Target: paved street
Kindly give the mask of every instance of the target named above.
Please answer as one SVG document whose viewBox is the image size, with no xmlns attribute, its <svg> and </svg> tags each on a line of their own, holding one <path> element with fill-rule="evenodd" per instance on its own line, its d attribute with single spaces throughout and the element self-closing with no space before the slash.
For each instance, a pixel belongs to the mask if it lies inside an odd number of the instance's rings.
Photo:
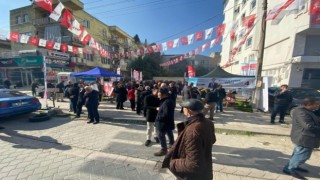
<svg viewBox="0 0 320 180">
<path fill-rule="evenodd" d="M 145 125 L 144 118 L 129 110 L 116 110 L 115 105 L 108 102 L 100 104 L 100 112 L 102 123 L 95 125 L 85 123 L 86 118 L 74 119 L 74 116 L 53 118 L 48 121 L 36 123 L 29 122 L 27 114 L 2 120 L 0 125 L 6 129 L 0 131 L 0 179 L 109 179 L 176 179 L 167 171 L 158 169 L 163 158 L 154 157 L 153 153 L 159 150 L 160 146 L 154 143 L 149 147 L 144 147 L 145 135 Z M 269 125 L 268 120 L 268 114 L 258 113 L 245 113 L 229 108 L 225 113 L 216 115 L 216 127 L 223 132 L 217 134 L 217 141 L 213 148 L 214 170 L 214 179 L 293 179 L 289 176 L 286 176 L 281 172 L 292 152 L 293 146 L 287 135 L 290 131 L 290 125 Z M 320 151 L 315 151 L 305 167 L 309 169 L 310 173 L 305 175 L 310 179 L 320 179 L 319 168 Z M 62 109 L 67 113 L 68 102 L 56 103 Z M 177 107 L 176 114 L 177 121 L 184 119 Z M 48 101 L 49 105 L 53 102 Z M 247 132 L 255 132 L 254 134 Z"/>
</svg>

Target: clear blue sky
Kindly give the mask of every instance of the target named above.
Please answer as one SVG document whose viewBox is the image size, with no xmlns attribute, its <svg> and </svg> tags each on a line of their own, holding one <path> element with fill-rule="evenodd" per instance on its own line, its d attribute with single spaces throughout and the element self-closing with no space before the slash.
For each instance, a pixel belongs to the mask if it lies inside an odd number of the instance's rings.
<svg viewBox="0 0 320 180">
<path fill-rule="evenodd" d="M 208 28 L 216 26 L 222 23 L 223 17 L 223 9 L 222 0 L 81 0 L 85 5 L 85 10 L 108 25 L 116 25 L 132 36 L 138 34 L 143 43 L 145 38 L 150 43 L 155 42 L 160 43 L 193 33 L 204 30 Z M 3 29 L 9 30 L 9 10 L 25 6 L 30 4 L 30 0 L 14 0 L 8 1 L 4 0 L 0 0 L 0 12 L 2 12 L 0 18 L 0 30 Z M 192 50 L 193 50 L 214 38 L 215 30 L 214 30 L 212 39 L 205 41 L 195 42 L 191 45 L 178 47 L 169 51 L 165 51 L 165 54 L 179 53 L 184 54 Z M 221 50 L 219 45 L 200 54 L 208 55 L 212 52 L 216 52 Z"/>
</svg>

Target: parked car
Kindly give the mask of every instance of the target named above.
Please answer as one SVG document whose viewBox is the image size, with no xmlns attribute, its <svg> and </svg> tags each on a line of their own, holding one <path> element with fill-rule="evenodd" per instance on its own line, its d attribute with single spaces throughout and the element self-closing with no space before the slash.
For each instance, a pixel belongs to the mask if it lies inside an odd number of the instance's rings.
<svg viewBox="0 0 320 180">
<path fill-rule="evenodd" d="M 288 89 L 291 93 L 293 97 L 293 101 L 292 102 L 289 106 L 287 112 L 289 114 L 291 114 L 293 109 L 294 108 L 302 104 L 303 99 L 308 98 L 319 98 L 320 100 L 320 91 L 319 93 L 316 89 L 308 88 L 301 88 L 293 87 L 295 88 L 290 88 Z M 274 102 L 274 98 L 273 94 L 274 94 L 279 92 L 279 87 L 271 87 L 268 89 L 269 93 L 269 109 L 272 109 Z"/>
<path fill-rule="evenodd" d="M 0 117 L 6 117 L 14 115 L 26 113 L 30 113 L 38 110 L 41 109 L 41 104 L 38 99 L 32 96 L 27 95 L 23 93 L 13 89 L 0 89 Z"/>
</svg>

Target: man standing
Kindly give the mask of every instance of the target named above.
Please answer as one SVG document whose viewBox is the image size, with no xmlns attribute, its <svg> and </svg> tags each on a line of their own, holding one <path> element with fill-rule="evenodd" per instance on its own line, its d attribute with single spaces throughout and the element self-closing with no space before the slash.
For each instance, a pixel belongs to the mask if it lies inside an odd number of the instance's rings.
<svg viewBox="0 0 320 180">
<path fill-rule="evenodd" d="M 117 104 L 116 109 L 120 109 L 123 110 L 124 108 L 123 109 L 123 104 L 127 99 L 127 93 L 128 93 L 126 89 L 123 85 L 122 83 L 119 83 L 115 89 L 114 88 L 114 92 L 116 95 L 116 100 Z"/>
<path fill-rule="evenodd" d="M 226 96 L 226 92 L 224 88 L 223 88 L 221 84 L 219 84 L 216 90 L 217 90 L 218 102 L 217 100 L 216 111 L 217 113 L 219 109 L 221 113 L 222 111 L 223 113 L 223 101 Z"/>
<path fill-rule="evenodd" d="M 36 97 L 37 93 L 36 94 L 36 90 L 38 87 L 38 83 L 37 85 L 36 81 L 33 81 L 31 85 L 32 92 L 32 96 Z"/>
<path fill-rule="evenodd" d="M 274 124 L 275 122 L 275 118 L 278 112 L 280 113 L 279 123 L 283 124 L 285 123 L 284 118 L 289 105 L 291 104 L 292 100 L 292 96 L 290 92 L 288 90 L 288 85 L 281 85 L 280 88 L 280 92 L 274 95 L 274 105 L 272 110 L 271 119 L 271 123 Z"/>
<path fill-rule="evenodd" d="M 63 95 L 64 89 L 64 81 L 62 81 L 56 85 L 56 88 L 60 89 L 58 90 L 60 91 L 56 93 L 56 99 L 58 103 L 60 99 L 61 102 L 63 102 L 63 98 L 64 94 Z"/>
<path fill-rule="evenodd" d="M 70 97 L 69 90 L 70 89 L 72 88 L 72 81 L 69 80 L 67 85 L 65 86 L 64 95 L 65 97 L 69 98 L 69 112 L 72 112 L 73 110 L 72 102 L 71 101 L 69 97 Z"/>
<path fill-rule="evenodd" d="M 176 101 L 178 93 L 177 87 L 175 86 L 174 82 L 170 82 L 172 83 L 169 83 L 169 98 L 171 98 L 175 106 L 176 106 Z"/>
<path fill-rule="evenodd" d="M 99 99 L 99 95 L 98 91 L 92 89 L 92 87 L 88 86 L 86 86 L 85 89 L 86 90 L 84 100 L 85 98 L 85 106 L 86 106 L 88 111 L 88 115 L 90 119 L 91 120 L 86 123 L 89 123 L 97 124 L 99 123 L 99 119 L 100 117 L 98 111 Z"/>
<path fill-rule="evenodd" d="M 185 85 L 182 90 L 182 100 L 187 100 L 191 98 L 192 98 L 192 90 L 193 84 L 192 82 L 188 84 L 189 83 L 185 82 Z M 182 107 L 180 113 L 183 113 L 183 109 Z"/>
<path fill-rule="evenodd" d="M 320 140 L 320 120 L 313 111 L 319 109 L 319 100 L 312 98 L 305 98 L 302 103 L 302 107 L 299 107 L 293 110 L 292 123 L 291 135 L 291 139 L 295 146 L 293 153 L 288 163 L 283 170 L 284 173 L 290 175 L 299 179 L 307 179 L 299 174 L 298 171 L 303 172 L 308 172 L 308 170 L 300 168 L 299 166 L 304 163 L 308 159 L 309 159 L 311 155 L 314 148 L 319 148 Z"/>
<path fill-rule="evenodd" d="M 205 102 L 204 110 L 203 114 L 205 115 L 210 111 L 209 119 L 212 120 L 213 120 L 214 114 L 215 105 L 218 100 L 217 89 L 216 90 L 208 92 L 206 95 L 204 102 Z"/>
<path fill-rule="evenodd" d="M 168 135 L 170 147 L 174 142 L 174 138 L 173 131 L 175 127 L 174 120 L 174 105 L 172 101 L 169 97 L 169 93 L 167 88 L 160 88 L 159 91 L 158 96 L 160 100 L 160 105 L 157 116 L 155 121 L 155 125 L 157 129 L 158 133 L 158 137 L 160 141 L 161 146 L 161 150 L 158 152 L 154 153 L 155 156 L 161 156 L 166 155 L 167 151 L 167 148 L 166 135 Z"/>
<path fill-rule="evenodd" d="M 198 179 L 205 180 L 209 180 L 213 179 L 212 160 L 212 146 L 216 141 L 214 125 L 211 121 L 207 120 L 201 112 L 204 107 L 201 101 L 194 99 L 190 99 L 179 104 L 183 107 L 184 115 L 187 117 L 185 121 L 177 125 L 178 131 L 178 137 L 172 148 L 170 150 L 164 160 L 162 166 L 163 168 L 167 168 L 179 179 L 188 179 L 193 180 Z"/>
<path fill-rule="evenodd" d="M 6 89 L 10 89 L 11 83 L 9 79 L 6 79 L 4 82 L 4 86 Z"/>
<path fill-rule="evenodd" d="M 158 134 L 154 127 L 155 123 L 154 123 L 158 113 L 157 109 L 160 105 L 160 99 L 156 96 L 158 96 L 158 89 L 153 89 L 152 94 L 146 96 L 144 100 L 144 103 L 146 112 L 147 130 L 147 139 L 145 143 L 145 146 L 149 146 L 151 142 L 152 133 L 154 132 L 155 135 L 154 138 L 155 139 L 157 143 L 159 143 Z"/>
</svg>

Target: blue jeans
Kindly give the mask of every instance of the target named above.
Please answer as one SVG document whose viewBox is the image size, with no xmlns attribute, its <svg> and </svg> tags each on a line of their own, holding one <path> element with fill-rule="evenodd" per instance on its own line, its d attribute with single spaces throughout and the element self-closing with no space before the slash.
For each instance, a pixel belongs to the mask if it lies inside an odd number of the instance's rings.
<svg viewBox="0 0 320 180">
<path fill-rule="evenodd" d="M 312 148 L 303 147 L 298 145 L 297 144 L 293 151 L 293 153 L 288 163 L 284 168 L 284 169 L 289 171 L 293 171 L 298 168 L 301 164 L 305 163 L 305 161 L 309 159 L 312 153 Z"/>
<path fill-rule="evenodd" d="M 220 110 L 220 112 L 223 112 L 223 99 L 219 99 L 216 104 L 216 111 Z"/>
<path fill-rule="evenodd" d="M 275 120 L 275 118 L 278 112 L 279 112 L 280 116 L 279 121 L 284 121 L 284 118 L 288 107 L 286 106 L 288 105 L 284 105 L 274 104 L 274 106 L 272 110 L 271 119 L 272 122 L 276 121 Z"/>
<path fill-rule="evenodd" d="M 167 150 L 166 136 L 164 135 L 167 135 L 169 139 L 169 144 L 172 145 L 173 145 L 174 141 L 174 137 L 173 132 L 172 130 L 168 130 L 166 131 L 159 131 L 159 135 L 158 133 L 160 143 L 161 145 L 161 150 Z"/>
</svg>

